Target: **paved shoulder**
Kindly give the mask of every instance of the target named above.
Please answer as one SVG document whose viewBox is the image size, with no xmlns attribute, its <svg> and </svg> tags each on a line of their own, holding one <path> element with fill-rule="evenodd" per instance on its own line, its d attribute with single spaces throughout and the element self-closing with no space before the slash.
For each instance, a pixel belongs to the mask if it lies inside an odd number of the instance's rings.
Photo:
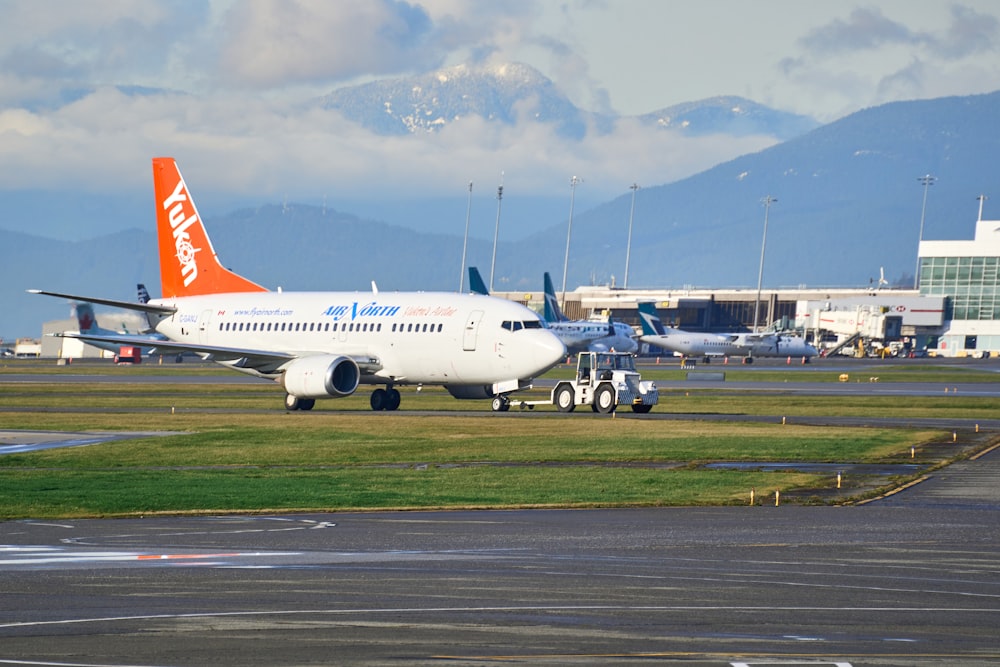
<svg viewBox="0 0 1000 667">
<path fill-rule="evenodd" d="M 991 448 L 970 459 L 958 462 L 928 474 L 924 480 L 877 502 L 881 504 L 903 506 L 1000 509 L 1000 442 Z"/>
</svg>

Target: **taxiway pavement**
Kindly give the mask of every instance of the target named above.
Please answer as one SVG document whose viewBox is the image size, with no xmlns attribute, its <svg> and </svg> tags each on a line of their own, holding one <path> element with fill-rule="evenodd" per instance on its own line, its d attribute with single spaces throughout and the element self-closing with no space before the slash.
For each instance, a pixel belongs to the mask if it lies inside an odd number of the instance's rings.
<svg viewBox="0 0 1000 667">
<path fill-rule="evenodd" d="M 1000 449 L 962 467 L 952 467 L 891 498 L 858 507 L 748 507 L 594 510 L 351 513 L 301 516 L 169 517 L 122 520 L 24 521 L 0 523 L 0 662 L 12 664 L 111 665 L 495 664 L 874 665 L 993 665 L 1000 662 Z"/>
<path fill-rule="evenodd" d="M 932 473 L 924 481 L 886 498 L 855 507 L 774 506 L 648 509 L 346 513 L 320 515 L 157 517 L 122 520 L 19 521 L 0 523 L 0 663 L 79 665 L 295 665 L 314 664 L 581 665 L 957 665 L 963 667 L 1000 664 L 1000 449 Z"/>
</svg>

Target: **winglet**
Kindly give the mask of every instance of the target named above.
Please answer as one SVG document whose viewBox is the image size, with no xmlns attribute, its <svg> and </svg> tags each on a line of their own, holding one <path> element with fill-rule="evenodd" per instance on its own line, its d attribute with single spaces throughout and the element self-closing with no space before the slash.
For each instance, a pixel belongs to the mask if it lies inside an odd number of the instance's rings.
<svg viewBox="0 0 1000 667">
<path fill-rule="evenodd" d="M 161 157 L 152 160 L 156 208 L 162 294 L 163 298 L 221 293 L 268 291 L 265 288 L 226 269 L 219 261 L 182 176 L 173 158 Z"/>
</svg>

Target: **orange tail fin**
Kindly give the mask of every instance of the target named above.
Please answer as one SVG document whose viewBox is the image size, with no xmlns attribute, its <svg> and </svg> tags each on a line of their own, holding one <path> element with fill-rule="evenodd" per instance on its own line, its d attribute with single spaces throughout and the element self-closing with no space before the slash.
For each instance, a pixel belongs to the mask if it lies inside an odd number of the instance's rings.
<svg viewBox="0 0 1000 667">
<path fill-rule="evenodd" d="M 267 291 L 267 289 L 226 269 L 219 261 L 174 158 L 153 158 L 152 163 L 157 215 L 157 231 L 159 250 L 162 298 L 222 293 Z"/>
</svg>

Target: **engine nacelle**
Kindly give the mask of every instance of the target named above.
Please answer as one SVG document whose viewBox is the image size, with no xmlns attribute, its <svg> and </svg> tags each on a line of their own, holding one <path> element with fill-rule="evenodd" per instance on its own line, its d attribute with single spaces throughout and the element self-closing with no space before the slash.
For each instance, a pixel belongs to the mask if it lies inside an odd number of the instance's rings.
<svg viewBox="0 0 1000 667">
<path fill-rule="evenodd" d="M 294 397 L 311 399 L 324 398 L 339 398 L 352 395 L 358 387 L 360 378 L 360 371 L 356 361 L 344 356 L 324 355 L 317 355 L 296 359 L 287 365 L 280 381 L 286 392 Z"/>
<path fill-rule="evenodd" d="M 492 398 L 496 394 L 492 391 L 492 387 L 487 385 L 445 385 L 446 390 L 456 399 L 483 399 Z"/>
</svg>

